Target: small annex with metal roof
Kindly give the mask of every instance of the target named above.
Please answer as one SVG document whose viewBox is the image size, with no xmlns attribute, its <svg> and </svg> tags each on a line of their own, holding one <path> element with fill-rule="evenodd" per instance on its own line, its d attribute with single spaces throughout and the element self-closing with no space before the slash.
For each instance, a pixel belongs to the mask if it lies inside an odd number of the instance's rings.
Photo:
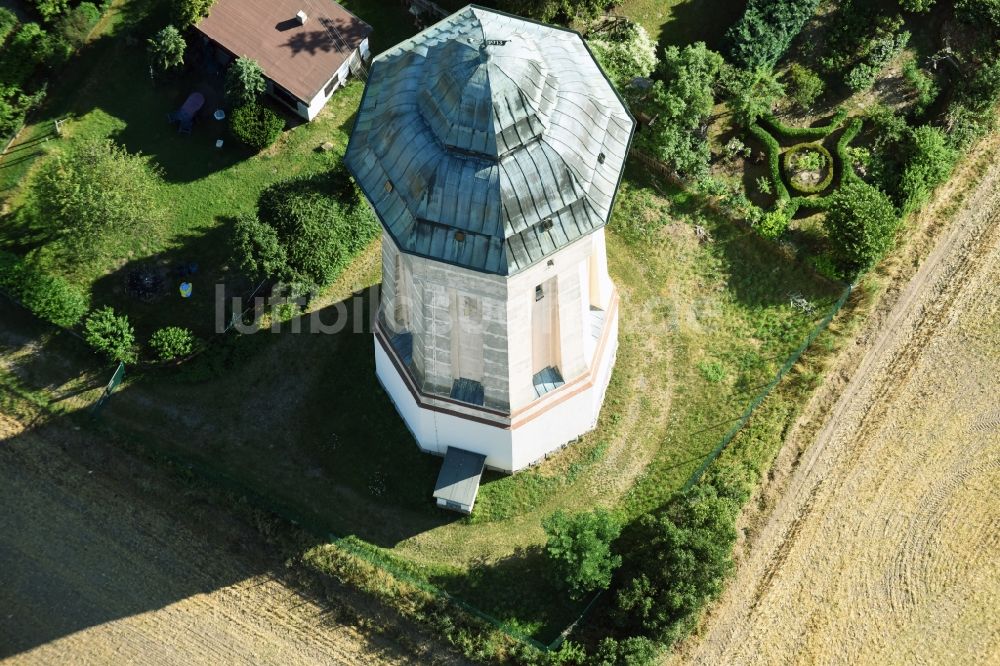
<svg viewBox="0 0 1000 666">
<path fill-rule="evenodd" d="M 578 34 L 470 5 L 374 59 L 345 160 L 393 240 L 403 252 L 493 274 L 512 276 L 607 223 L 635 124 L 632 117 Z"/>
<path fill-rule="evenodd" d="M 437 481 L 433 495 L 439 507 L 470 514 L 474 506 L 486 460 L 486 456 L 455 447 L 448 447 Z"/>
</svg>

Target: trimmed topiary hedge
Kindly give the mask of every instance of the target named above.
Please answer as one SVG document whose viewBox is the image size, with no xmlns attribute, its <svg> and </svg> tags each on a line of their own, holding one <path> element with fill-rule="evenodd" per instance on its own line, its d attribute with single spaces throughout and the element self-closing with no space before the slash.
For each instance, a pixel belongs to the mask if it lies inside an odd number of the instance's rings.
<svg viewBox="0 0 1000 666">
<path fill-rule="evenodd" d="M 823 139 L 839 128 L 844 119 L 847 117 L 847 111 L 841 108 L 834 115 L 828 124 L 822 126 L 801 128 L 802 127 L 793 127 L 785 124 L 770 113 L 764 119 L 779 135 L 791 139 Z"/>
<path fill-rule="evenodd" d="M 783 154 L 783 167 L 793 189 L 804 194 L 815 194 L 823 191 L 830 185 L 834 177 L 835 165 L 831 154 L 821 143 L 802 143 L 792 147 Z M 826 161 L 826 174 L 821 181 L 815 184 L 797 183 L 793 181 L 792 176 L 793 167 L 792 162 L 794 156 L 808 151 L 812 151 L 821 154 Z"/>
<path fill-rule="evenodd" d="M 780 146 L 777 140 L 759 125 L 755 123 L 749 126 L 750 133 L 764 145 L 766 154 L 768 159 L 769 173 L 778 201 L 789 201 L 790 195 L 781 177 L 780 166 Z"/>
<path fill-rule="evenodd" d="M 858 134 L 862 128 L 863 122 L 861 118 L 853 118 L 847 125 L 837 143 L 836 148 L 836 153 L 841 165 L 841 185 L 861 180 L 855 171 L 851 158 L 847 151 L 850 143 Z"/>
<path fill-rule="evenodd" d="M 276 113 L 267 107 L 257 103 L 251 103 L 239 107 L 233 111 L 230 121 L 230 128 L 233 134 L 240 142 L 253 149 L 260 151 L 272 145 L 278 138 L 285 127 L 285 121 Z"/>
</svg>

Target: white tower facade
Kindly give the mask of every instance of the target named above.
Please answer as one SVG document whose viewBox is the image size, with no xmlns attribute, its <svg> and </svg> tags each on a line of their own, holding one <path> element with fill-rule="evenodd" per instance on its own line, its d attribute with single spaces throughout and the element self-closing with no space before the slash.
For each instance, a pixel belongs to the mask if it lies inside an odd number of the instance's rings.
<svg viewBox="0 0 1000 666">
<path fill-rule="evenodd" d="M 450 446 L 485 455 L 487 467 L 512 472 L 532 464 L 595 426 L 614 363 L 618 328 L 618 295 L 608 274 L 604 234 L 635 123 L 578 34 L 470 6 L 375 58 L 347 154 L 347 164 L 383 224 L 383 279 L 375 345 L 377 375 L 422 449 L 444 455 Z"/>
</svg>

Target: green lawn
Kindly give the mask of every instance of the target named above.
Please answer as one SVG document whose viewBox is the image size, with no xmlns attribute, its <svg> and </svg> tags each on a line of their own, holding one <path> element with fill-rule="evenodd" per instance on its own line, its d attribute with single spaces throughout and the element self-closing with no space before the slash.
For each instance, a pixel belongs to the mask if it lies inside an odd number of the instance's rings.
<svg viewBox="0 0 1000 666">
<path fill-rule="evenodd" d="M 742 16 L 746 4 L 745 0 L 624 0 L 614 13 L 628 17 L 644 26 L 652 38 L 662 45 L 676 45 L 681 46 L 703 40 L 710 48 L 721 49 L 723 36 L 730 26 Z"/>
</svg>

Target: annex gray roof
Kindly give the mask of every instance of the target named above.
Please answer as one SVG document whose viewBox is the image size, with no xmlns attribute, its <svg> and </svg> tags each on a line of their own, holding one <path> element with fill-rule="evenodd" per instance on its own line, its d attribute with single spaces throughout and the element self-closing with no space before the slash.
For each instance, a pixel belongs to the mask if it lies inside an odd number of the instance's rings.
<svg viewBox="0 0 1000 666">
<path fill-rule="evenodd" d="M 491 273 L 512 275 L 607 223 L 635 124 L 633 119 L 578 34 L 470 5 L 378 56 L 371 65 L 367 86 L 344 160 L 401 251 Z"/>
<path fill-rule="evenodd" d="M 486 456 L 455 447 L 448 447 L 435 487 L 433 497 L 443 503 L 449 508 L 457 508 L 468 513 L 473 509 L 485 463 Z"/>
</svg>

